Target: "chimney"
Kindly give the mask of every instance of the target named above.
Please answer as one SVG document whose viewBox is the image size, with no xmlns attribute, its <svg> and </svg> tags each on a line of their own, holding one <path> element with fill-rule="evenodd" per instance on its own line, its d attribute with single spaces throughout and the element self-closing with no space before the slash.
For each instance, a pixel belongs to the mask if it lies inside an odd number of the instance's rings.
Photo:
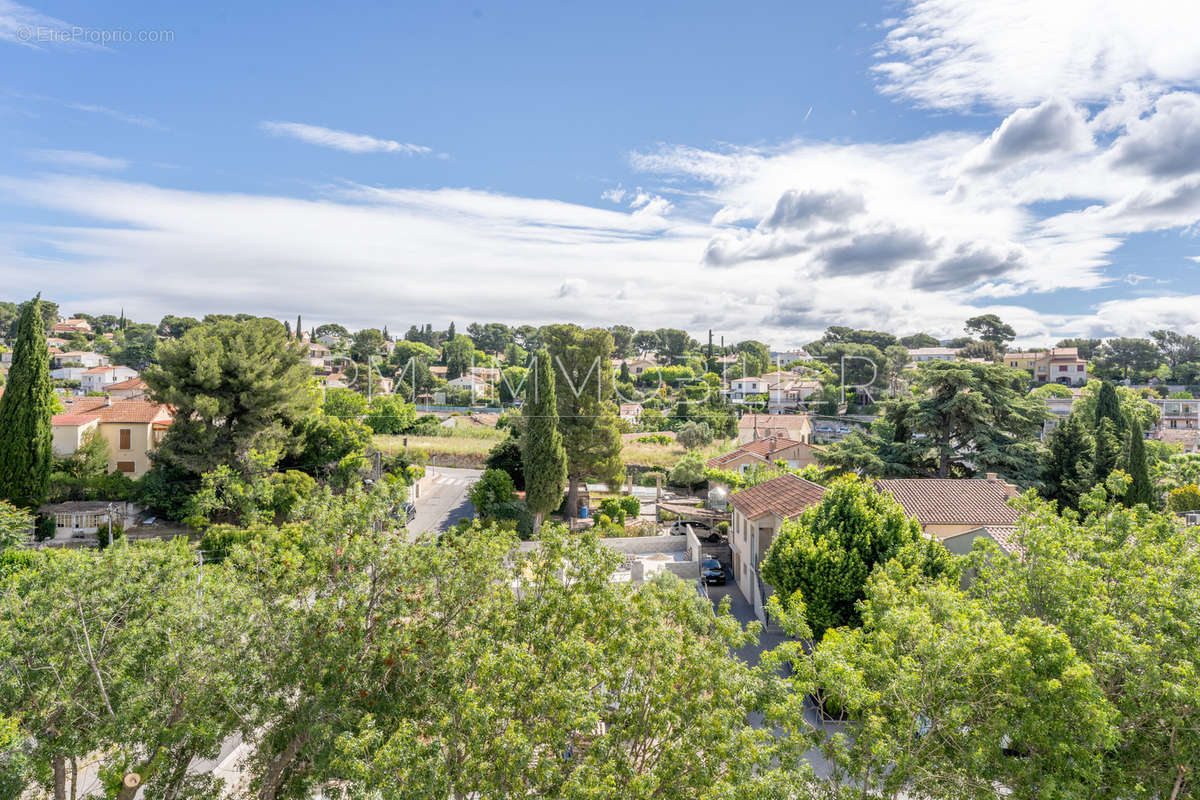
<svg viewBox="0 0 1200 800">
<path fill-rule="evenodd" d="M 107 395 L 105 396 L 104 405 L 107 406 L 111 406 L 112 404 L 112 399 L 111 395 Z"/>
<path fill-rule="evenodd" d="M 986 473 L 986 478 L 988 482 L 997 482 L 998 478 L 998 474 L 993 472 L 988 472 L 990 473 Z"/>
</svg>

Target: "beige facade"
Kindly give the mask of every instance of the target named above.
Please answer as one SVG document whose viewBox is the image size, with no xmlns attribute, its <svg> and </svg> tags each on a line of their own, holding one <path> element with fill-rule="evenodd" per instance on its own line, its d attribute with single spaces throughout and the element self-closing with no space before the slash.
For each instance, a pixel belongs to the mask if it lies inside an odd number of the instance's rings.
<svg viewBox="0 0 1200 800">
<path fill-rule="evenodd" d="M 158 446 L 171 422 L 171 416 L 167 408 L 141 400 L 124 400 L 113 403 L 110 398 L 80 398 L 63 413 L 52 419 L 53 447 L 56 455 L 67 456 L 75 452 L 91 434 L 95 433 L 104 439 L 109 448 L 109 471 L 118 471 L 134 479 L 143 475 L 151 466 L 150 453 Z"/>
</svg>

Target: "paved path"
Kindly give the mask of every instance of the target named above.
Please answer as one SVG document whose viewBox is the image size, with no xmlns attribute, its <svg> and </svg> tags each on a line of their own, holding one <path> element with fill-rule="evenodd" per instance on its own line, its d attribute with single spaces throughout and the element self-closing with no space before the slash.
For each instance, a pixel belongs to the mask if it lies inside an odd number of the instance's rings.
<svg viewBox="0 0 1200 800">
<path fill-rule="evenodd" d="M 476 513 L 468 498 L 470 489 L 482 474 L 481 470 L 430 466 L 426 468 L 433 473 L 429 488 L 416 503 L 417 514 L 407 528 L 412 535 L 428 532 L 440 532 L 448 529 L 461 519 L 471 519 Z"/>
</svg>

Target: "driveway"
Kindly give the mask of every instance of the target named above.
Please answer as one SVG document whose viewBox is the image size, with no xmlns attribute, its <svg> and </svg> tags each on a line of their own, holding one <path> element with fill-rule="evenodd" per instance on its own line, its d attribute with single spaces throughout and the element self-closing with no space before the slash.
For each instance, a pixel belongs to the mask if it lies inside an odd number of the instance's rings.
<svg viewBox="0 0 1200 800">
<path fill-rule="evenodd" d="M 732 578 L 728 577 L 726 586 L 708 586 L 708 594 L 716 609 L 725 597 L 729 598 L 731 615 L 744 626 L 751 622 L 758 621 L 751 605 L 744 597 Z M 764 630 L 760 634 L 758 641 L 734 651 L 737 656 L 752 666 L 757 664 L 762 654 L 788 639 L 787 635 L 782 633 L 770 633 Z M 809 763 L 818 778 L 826 778 L 832 773 L 832 765 L 817 748 L 804 753 L 802 758 Z M 804 715 L 809 724 L 832 734 L 840 729 L 838 724 L 823 720 L 812 703 L 806 700 Z M 750 715 L 750 723 L 757 728 L 764 727 L 762 714 L 757 712 Z M 775 729 L 775 735 L 781 735 L 782 731 Z"/>
<path fill-rule="evenodd" d="M 460 520 L 474 518 L 475 510 L 468 498 L 469 491 L 482 474 L 482 470 L 429 466 L 426 470 L 432 475 L 428 489 L 420 499 L 415 502 L 417 514 L 407 528 L 412 537 L 427 532 L 441 532 L 447 530 Z"/>
</svg>

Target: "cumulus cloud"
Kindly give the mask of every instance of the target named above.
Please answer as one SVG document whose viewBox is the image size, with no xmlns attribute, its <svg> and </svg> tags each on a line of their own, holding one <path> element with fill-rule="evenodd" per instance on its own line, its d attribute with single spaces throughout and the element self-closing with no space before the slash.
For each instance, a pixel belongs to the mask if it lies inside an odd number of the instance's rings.
<svg viewBox="0 0 1200 800">
<path fill-rule="evenodd" d="M 398 153 L 406 155 L 427 155 L 433 152 L 431 148 L 425 146 L 401 142 L 296 122 L 263 121 L 259 128 L 270 135 L 293 138 L 311 144 L 357 154 L 368 153 Z"/>
<path fill-rule="evenodd" d="M 765 230 L 773 230 L 788 228 L 806 227 L 816 220 L 842 222 L 865 209 L 865 204 L 861 195 L 838 191 L 805 191 L 792 189 L 783 193 L 778 200 L 772 213 L 761 222 L 759 227 Z"/>
<path fill-rule="evenodd" d="M 963 243 L 959 245 L 951 255 L 931 265 L 918 269 L 914 275 L 912 284 L 914 288 L 931 291 L 953 290 L 967 287 L 986 279 L 1001 279 L 1026 266 L 1022 252 L 1017 248 L 1004 249 Z"/>
<path fill-rule="evenodd" d="M 1120 138 L 1114 146 L 1114 162 L 1116 166 L 1138 169 L 1158 178 L 1175 178 L 1200 171 L 1200 95 L 1190 92 L 1173 92 L 1158 98 L 1153 115 L 1129 122 L 1126 135 Z"/>
<path fill-rule="evenodd" d="M 1028 158 L 1052 154 L 1075 153 L 1090 149 L 1092 141 L 1083 113 L 1067 101 L 1053 98 L 1033 108 L 1020 109 L 1010 114 L 985 141 L 969 152 L 964 160 L 964 167 L 970 171 L 991 171 Z"/>
<path fill-rule="evenodd" d="M 919 231 L 899 229 L 893 229 L 868 233 L 856 234 L 846 242 L 825 248 L 816 257 L 828 273 L 842 275 L 859 275 L 880 272 L 889 272 L 910 262 L 929 258 L 935 253 L 936 245 L 927 235 Z"/>
</svg>

